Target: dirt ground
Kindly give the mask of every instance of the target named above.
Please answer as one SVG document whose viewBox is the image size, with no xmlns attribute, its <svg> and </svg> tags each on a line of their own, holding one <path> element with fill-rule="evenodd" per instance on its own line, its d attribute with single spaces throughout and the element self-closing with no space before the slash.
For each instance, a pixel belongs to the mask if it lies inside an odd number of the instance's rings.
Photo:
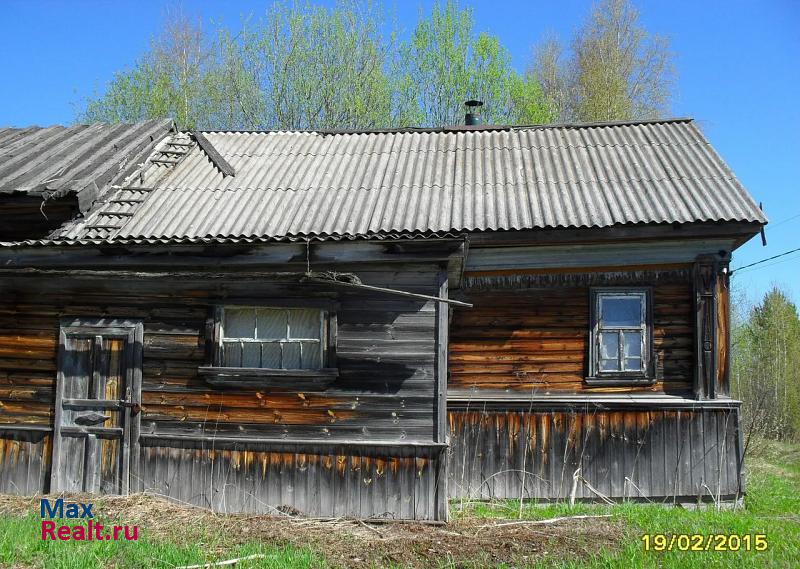
<svg viewBox="0 0 800 569">
<path fill-rule="evenodd" d="M 501 564 L 528 565 L 549 554 L 562 558 L 582 559 L 601 549 L 616 550 L 624 535 L 623 526 L 605 518 L 569 519 L 543 525 L 509 520 L 468 517 L 457 519 L 445 525 L 410 523 L 367 523 L 345 519 L 322 520 L 290 515 L 272 516 L 217 514 L 195 507 L 180 505 L 155 496 L 140 494 L 126 497 L 93 498 L 96 514 L 102 520 L 137 526 L 145 539 L 160 541 L 207 543 L 210 552 L 224 554 L 226 548 L 240 543 L 261 541 L 279 546 L 290 544 L 300 547 L 310 546 L 335 567 L 370 567 L 378 565 L 395 564 L 410 567 L 436 567 L 445 564 L 457 567 L 476 567 Z M 1 495 L 0 500 L 0 515 L 25 515 L 39 512 L 39 497 L 20 497 Z M 69 501 L 88 501 L 78 496 L 68 496 Z"/>
</svg>

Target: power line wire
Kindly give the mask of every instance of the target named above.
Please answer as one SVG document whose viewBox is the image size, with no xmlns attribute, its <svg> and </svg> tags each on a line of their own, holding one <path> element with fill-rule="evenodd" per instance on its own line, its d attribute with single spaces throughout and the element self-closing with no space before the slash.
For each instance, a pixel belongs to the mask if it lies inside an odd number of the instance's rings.
<svg viewBox="0 0 800 569">
<path fill-rule="evenodd" d="M 790 256 L 792 257 L 787 257 L 780 260 L 775 261 L 768 264 L 756 267 L 751 267 L 738 272 L 735 274 L 746 273 L 757 270 L 762 270 L 769 267 L 775 266 L 775 265 L 795 260 L 800 258 L 800 256 Z"/>
<path fill-rule="evenodd" d="M 765 226 L 769 229 L 774 229 L 782 225 L 799 217 L 800 217 L 800 213 L 794 215 L 780 221 L 770 227 L 769 225 Z"/>
<path fill-rule="evenodd" d="M 788 255 L 795 252 L 800 251 L 800 247 L 794 249 L 757 261 L 756 262 L 733 269 L 730 274 L 757 265 Z"/>
</svg>

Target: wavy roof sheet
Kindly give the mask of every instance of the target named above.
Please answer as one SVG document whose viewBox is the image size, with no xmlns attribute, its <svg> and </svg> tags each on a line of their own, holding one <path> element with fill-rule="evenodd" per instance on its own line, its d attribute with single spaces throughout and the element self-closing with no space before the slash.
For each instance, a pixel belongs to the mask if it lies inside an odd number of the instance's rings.
<svg viewBox="0 0 800 569">
<path fill-rule="evenodd" d="M 204 134 L 237 174 L 225 177 L 196 144 L 178 163 L 169 166 L 141 200 L 116 200 L 103 206 L 105 219 L 117 219 L 120 228 L 99 223 L 95 215 L 61 235 L 67 239 L 160 241 L 255 240 L 300 237 L 343 237 L 436 234 L 470 231 L 597 227 L 634 223 L 767 222 L 762 212 L 690 119 L 653 122 L 444 130 L 410 130 L 352 133 L 290 132 L 209 132 Z"/>
<path fill-rule="evenodd" d="M 131 124 L 109 124 L 99 123 L 87 125 L 17 128 L 0 128 L 0 194 L 17 193 L 47 197 L 72 191 L 77 192 L 94 184 L 99 190 L 118 176 L 135 167 L 149 155 L 157 142 L 163 139 L 172 127 L 172 120 L 167 119 Z"/>
</svg>

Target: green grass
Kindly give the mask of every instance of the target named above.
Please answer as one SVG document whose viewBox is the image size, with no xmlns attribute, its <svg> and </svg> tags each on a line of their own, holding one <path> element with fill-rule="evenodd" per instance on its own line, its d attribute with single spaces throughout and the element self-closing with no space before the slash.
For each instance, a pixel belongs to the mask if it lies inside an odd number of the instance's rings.
<svg viewBox="0 0 800 569">
<path fill-rule="evenodd" d="M 535 519 L 582 514 L 610 514 L 613 520 L 622 520 L 629 531 L 621 550 L 616 552 L 600 551 L 589 560 L 549 559 L 542 566 L 562 569 L 582 567 L 664 567 L 693 568 L 722 567 L 738 568 L 800 567 L 800 446 L 759 441 L 759 454 L 748 459 L 749 474 L 744 509 L 715 511 L 714 507 L 696 510 L 629 503 L 611 506 L 579 505 L 524 506 L 522 518 Z M 743 535 L 766 534 L 768 548 L 763 552 L 745 551 L 646 551 L 641 536 L 645 534 L 734 534 Z M 499 506 L 475 506 L 466 515 L 507 518 L 519 516 L 519 502 Z"/>
<path fill-rule="evenodd" d="M 95 569 L 99 567 L 136 568 L 149 568 L 154 569 L 206 563 L 221 560 L 263 554 L 263 558 L 243 562 L 236 566 L 251 569 L 305 568 L 324 566 L 322 559 L 309 549 L 286 547 L 277 547 L 259 543 L 250 543 L 233 547 L 223 547 L 217 537 L 209 536 L 200 544 L 186 544 L 152 541 L 140 535 L 139 541 L 102 541 L 80 542 L 42 541 L 40 537 L 41 518 L 32 514 L 26 517 L 0 517 L 0 567 L 18 566 L 54 569 Z M 221 558 L 216 552 L 223 551 Z"/>
</svg>

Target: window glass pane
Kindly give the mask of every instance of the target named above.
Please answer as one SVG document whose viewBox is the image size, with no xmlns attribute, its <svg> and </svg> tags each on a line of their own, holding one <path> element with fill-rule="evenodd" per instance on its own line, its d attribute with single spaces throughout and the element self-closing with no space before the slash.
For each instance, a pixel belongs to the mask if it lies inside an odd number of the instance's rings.
<svg viewBox="0 0 800 569">
<path fill-rule="evenodd" d="M 229 367 L 241 367 L 242 353 L 241 344 L 238 342 L 223 342 L 224 358 L 224 366 Z"/>
<path fill-rule="evenodd" d="M 624 361 L 625 366 L 624 371 L 641 371 L 642 367 L 642 359 L 637 357 L 632 358 L 625 358 Z"/>
<path fill-rule="evenodd" d="M 617 296 L 600 296 L 600 323 L 601 327 L 638 327 L 641 325 L 642 308 L 642 296 L 636 296 L 621 297 Z"/>
<path fill-rule="evenodd" d="M 618 359 L 619 355 L 618 351 L 619 345 L 619 338 L 617 332 L 604 332 L 600 334 L 600 359 Z"/>
<path fill-rule="evenodd" d="M 281 369 L 281 344 L 278 342 L 265 342 L 260 344 L 261 354 L 261 367 L 268 369 Z"/>
<path fill-rule="evenodd" d="M 296 342 L 283 342 L 283 350 L 282 369 L 301 369 L 300 352 L 300 344 Z"/>
<path fill-rule="evenodd" d="M 322 317 L 324 313 L 317 309 L 225 307 L 224 318 L 224 336 L 222 340 L 223 356 L 221 365 L 228 367 L 260 368 L 269 369 L 321 369 L 323 357 L 322 334 Z"/>
<path fill-rule="evenodd" d="M 286 338 L 287 330 L 287 319 L 286 310 L 266 309 L 258 309 L 258 324 L 257 337 L 260 339 L 270 339 L 274 340 Z"/>
<path fill-rule="evenodd" d="M 635 357 L 640 358 L 642 354 L 641 343 L 642 336 L 641 332 L 631 332 L 627 331 L 623 333 L 624 339 L 624 349 L 626 357 Z"/>
<path fill-rule="evenodd" d="M 619 360 L 616 359 L 612 360 L 604 359 L 600 359 L 600 371 L 619 371 Z"/>
<path fill-rule="evenodd" d="M 256 368 L 261 367 L 261 343 L 248 342 L 243 344 L 242 359 L 241 367 L 252 368 Z"/>
<path fill-rule="evenodd" d="M 319 339 L 320 335 L 320 310 L 289 310 L 289 337 L 293 339 Z"/>
<path fill-rule="evenodd" d="M 255 331 L 255 311 L 251 309 L 225 308 L 224 336 L 227 338 L 253 338 Z"/>
<path fill-rule="evenodd" d="M 302 346 L 301 367 L 304 369 L 318 369 L 322 367 L 321 362 L 321 344 L 317 342 L 302 342 Z"/>
</svg>

